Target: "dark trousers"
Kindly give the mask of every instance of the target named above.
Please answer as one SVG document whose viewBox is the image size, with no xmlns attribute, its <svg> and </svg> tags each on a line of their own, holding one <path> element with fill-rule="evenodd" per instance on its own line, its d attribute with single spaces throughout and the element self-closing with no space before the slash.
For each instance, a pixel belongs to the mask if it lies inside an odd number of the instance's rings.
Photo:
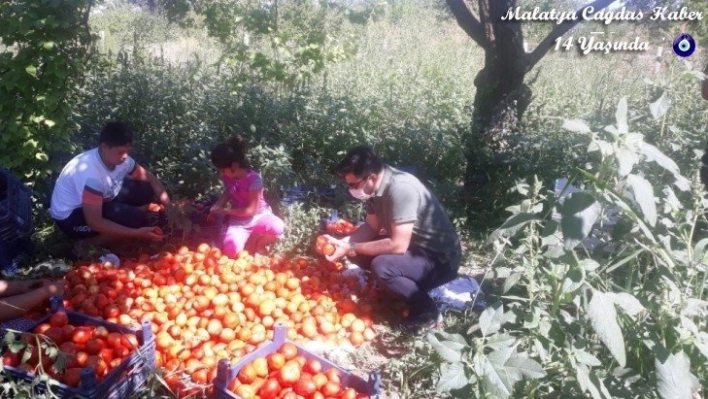
<svg viewBox="0 0 708 399">
<path fill-rule="evenodd" d="M 155 193 L 149 183 L 125 178 L 121 190 L 116 198 L 103 204 L 102 214 L 104 218 L 124 226 L 132 228 L 138 228 L 152 225 L 147 211 L 141 208 L 150 203 L 155 199 Z M 72 212 L 69 217 L 63 220 L 55 220 L 59 228 L 72 239 L 82 239 L 97 236 L 99 233 L 91 229 L 87 224 L 84 215 L 82 206 Z"/>
<path fill-rule="evenodd" d="M 374 257 L 358 255 L 350 259 L 355 264 L 370 271 L 373 277 L 382 289 L 395 298 L 404 301 L 411 309 L 411 314 L 427 312 L 435 309 L 435 304 L 428 294 L 429 290 L 445 284 L 457 278 L 457 272 L 459 265 L 459 261 L 455 262 L 456 266 L 449 266 L 442 264 L 432 255 L 420 249 L 414 248 L 403 254 L 385 254 Z"/>
</svg>

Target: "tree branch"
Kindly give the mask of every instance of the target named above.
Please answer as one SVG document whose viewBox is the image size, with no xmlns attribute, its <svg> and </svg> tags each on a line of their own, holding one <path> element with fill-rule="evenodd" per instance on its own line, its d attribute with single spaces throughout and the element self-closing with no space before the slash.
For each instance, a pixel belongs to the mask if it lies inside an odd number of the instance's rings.
<svg viewBox="0 0 708 399">
<path fill-rule="evenodd" d="M 562 36 L 580 22 L 583 20 L 579 18 L 580 19 L 568 21 L 567 20 L 556 26 L 550 33 L 528 56 L 526 70 L 528 71 L 536 65 L 554 45 L 556 39 Z M 576 13 L 576 15 L 581 16 L 584 10 L 592 6 L 596 12 L 609 6 L 615 0 L 596 0 L 591 3 L 579 9 Z"/>
<path fill-rule="evenodd" d="M 452 12 L 461 28 L 480 46 L 485 50 L 489 48 L 490 44 L 485 35 L 484 29 L 479 18 L 476 14 L 470 7 L 465 0 L 446 0 L 447 5 Z"/>
</svg>

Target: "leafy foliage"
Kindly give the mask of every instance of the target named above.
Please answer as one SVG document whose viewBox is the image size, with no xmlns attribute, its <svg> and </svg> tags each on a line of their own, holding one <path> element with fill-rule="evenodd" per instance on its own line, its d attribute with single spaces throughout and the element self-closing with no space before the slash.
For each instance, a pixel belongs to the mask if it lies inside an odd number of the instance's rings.
<svg viewBox="0 0 708 399">
<path fill-rule="evenodd" d="M 326 1 L 309 1 L 301 0 L 282 2 L 275 1 L 267 4 L 258 1 L 244 0 L 200 1 L 160 0 L 161 4 L 167 12 L 169 18 L 187 24 L 195 24 L 194 14 L 199 15 L 210 36 L 217 38 L 224 46 L 222 62 L 247 71 L 249 76 L 266 81 L 286 81 L 292 85 L 322 71 L 327 63 L 345 59 L 354 53 L 353 37 L 341 31 L 343 20 L 359 20 L 363 15 L 371 15 L 373 9 L 356 12 Z"/>
<path fill-rule="evenodd" d="M 480 332 L 471 345 L 463 342 L 459 353 L 449 349 L 458 347 L 458 337 L 428 337 L 442 359 L 440 390 L 449 392 L 469 386 L 473 392 L 498 397 L 559 395 L 577 397 L 589 395 L 595 398 L 624 397 L 690 397 L 704 388 L 697 384 L 708 376 L 705 350 L 708 285 L 708 254 L 704 247 L 708 239 L 696 227 L 705 221 L 706 200 L 695 177 L 692 182 L 682 175 L 677 164 L 632 129 L 626 100 L 619 100 L 615 114 L 616 124 L 597 132 L 581 121 L 568 121 L 564 124 L 584 139 L 591 161 L 575 173 L 573 183 L 584 190 L 557 198 L 544 193 L 542 182 L 518 183 L 517 190 L 526 197 L 520 205 L 508 208 L 514 214 L 490 237 L 501 260 L 487 277 L 504 279 L 503 294 L 496 305 L 485 310 L 471 330 Z M 458 365 L 465 350 L 475 354 L 475 361 Z M 510 365 L 521 369 L 516 373 L 509 370 Z"/>
<path fill-rule="evenodd" d="M 3 122 L 0 147 L 13 150 L 0 153 L 0 164 L 21 175 L 31 178 L 45 177 L 51 170 L 50 156 L 59 149 L 66 148 L 76 127 L 72 117 L 72 107 L 76 86 L 81 80 L 84 68 L 87 63 L 88 47 L 91 41 L 87 25 L 87 14 L 91 4 L 85 0 L 72 0 L 64 3 L 48 0 L 33 1 L 13 0 L 0 3 L 0 18 L 3 22 L 0 27 L 0 76 L 3 83 L 0 87 L 0 118 Z"/>
</svg>

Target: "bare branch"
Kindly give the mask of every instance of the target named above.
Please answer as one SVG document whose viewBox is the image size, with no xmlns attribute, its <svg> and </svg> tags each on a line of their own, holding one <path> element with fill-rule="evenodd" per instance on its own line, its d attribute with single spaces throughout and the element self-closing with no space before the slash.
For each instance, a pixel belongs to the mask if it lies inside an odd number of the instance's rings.
<svg viewBox="0 0 708 399">
<path fill-rule="evenodd" d="M 528 71 L 539 62 L 554 45 L 556 39 L 562 36 L 580 22 L 581 22 L 581 18 L 576 20 L 564 21 L 555 27 L 545 39 L 535 48 L 533 52 L 529 54 L 526 70 Z M 579 9 L 576 13 L 576 15 L 582 15 L 584 10 L 592 6 L 596 12 L 605 8 L 616 0 L 595 0 L 595 1 Z"/>
<path fill-rule="evenodd" d="M 473 10 L 471 9 L 466 0 L 446 0 L 447 5 L 455 17 L 459 25 L 468 35 L 472 39 L 485 50 L 489 48 L 490 44 L 485 35 L 484 29 L 479 18 Z"/>
</svg>

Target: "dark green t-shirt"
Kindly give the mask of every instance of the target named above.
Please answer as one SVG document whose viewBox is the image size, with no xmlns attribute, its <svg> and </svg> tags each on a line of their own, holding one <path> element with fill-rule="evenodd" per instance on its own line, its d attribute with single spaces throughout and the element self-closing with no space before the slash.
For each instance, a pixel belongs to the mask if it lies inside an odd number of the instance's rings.
<svg viewBox="0 0 708 399">
<path fill-rule="evenodd" d="M 381 230 L 380 234 L 384 236 L 390 236 L 393 224 L 398 224 L 410 222 L 414 223 L 413 231 L 409 249 L 417 248 L 425 251 L 434 257 L 438 263 L 456 270 L 459 266 L 461 257 L 461 249 L 458 234 L 439 201 L 415 176 L 385 165 L 383 178 L 380 186 L 366 203 L 367 213 L 376 215 L 379 221 Z"/>
</svg>

